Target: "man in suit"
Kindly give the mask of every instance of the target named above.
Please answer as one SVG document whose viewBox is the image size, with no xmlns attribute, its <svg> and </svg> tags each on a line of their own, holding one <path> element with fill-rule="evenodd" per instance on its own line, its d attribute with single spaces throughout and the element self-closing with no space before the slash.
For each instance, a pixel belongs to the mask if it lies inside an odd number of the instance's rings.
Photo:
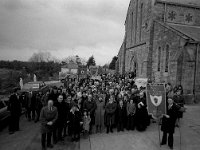
<svg viewBox="0 0 200 150">
<path fill-rule="evenodd" d="M 162 122 L 161 130 L 163 131 L 163 135 L 161 145 L 165 145 L 167 142 L 167 133 L 168 135 L 168 145 L 170 149 L 173 149 L 173 135 L 175 131 L 175 125 L 177 117 L 178 111 L 179 111 L 181 107 L 175 104 L 172 98 L 168 98 L 168 102 L 167 113 L 166 115 L 163 115 Z"/>
<path fill-rule="evenodd" d="M 19 88 L 15 88 L 14 91 L 14 93 L 10 96 L 9 101 L 8 108 L 7 108 L 10 112 L 9 128 L 9 134 L 13 134 L 15 131 L 19 131 L 19 121 L 21 113 L 21 104 L 19 99 L 19 95 L 18 94 Z"/>
</svg>

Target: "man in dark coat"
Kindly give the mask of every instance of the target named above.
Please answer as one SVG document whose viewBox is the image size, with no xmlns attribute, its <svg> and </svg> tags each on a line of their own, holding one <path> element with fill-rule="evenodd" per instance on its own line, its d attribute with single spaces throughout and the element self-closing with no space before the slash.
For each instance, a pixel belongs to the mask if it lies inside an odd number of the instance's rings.
<svg viewBox="0 0 200 150">
<path fill-rule="evenodd" d="M 56 86 L 54 86 L 53 89 L 49 95 L 49 99 L 53 100 L 54 104 L 57 100 L 58 96 L 58 91 Z"/>
<path fill-rule="evenodd" d="M 138 99 L 136 105 L 137 103 L 136 108 L 137 106 L 136 111 L 136 127 L 138 131 L 144 131 L 146 129 L 150 122 L 150 118 L 149 118 L 147 109 L 146 106 L 147 108 L 146 101 L 146 95 L 145 97 L 144 92 L 141 92 L 139 93 L 140 97 Z"/>
<path fill-rule="evenodd" d="M 36 106 L 35 105 L 37 116 L 35 120 L 35 123 L 39 121 L 40 115 L 41 110 L 43 106 L 42 101 L 42 96 L 43 96 L 41 91 L 40 90 L 38 94 L 36 94 L 36 100 L 35 98 L 36 102 L 35 104 Z"/>
<path fill-rule="evenodd" d="M 82 94 L 81 100 L 82 98 L 81 103 L 81 108 L 83 109 L 84 102 L 88 99 L 88 96 L 86 95 L 86 91 L 83 91 Z"/>
<path fill-rule="evenodd" d="M 67 106 L 65 102 L 63 100 L 63 96 L 61 95 L 58 96 L 58 101 L 56 102 L 54 106 L 57 107 L 58 113 L 58 117 L 56 123 L 57 139 L 59 141 L 63 141 L 62 135 L 64 128 L 64 126 L 67 121 L 67 112 L 68 114 L 67 110 Z"/>
<path fill-rule="evenodd" d="M 67 119 L 68 121 L 69 114 L 71 109 L 73 105 L 72 99 L 71 95 L 68 95 L 66 101 L 66 107 L 67 115 Z M 67 134 L 67 123 L 66 121 L 64 128 L 64 138 Z M 71 133 L 69 129 L 68 130 L 68 134 L 71 135 Z"/>
<path fill-rule="evenodd" d="M 90 127 L 90 134 L 92 131 L 92 126 L 94 125 L 95 121 L 95 111 L 97 107 L 96 103 L 93 99 L 92 95 L 90 95 L 92 94 L 88 95 L 88 99 L 84 102 L 83 106 L 83 110 L 87 110 L 87 112 L 89 112 L 91 118 Z"/>
<path fill-rule="evenodd" d="M 126 107 L 124 105 L 122 100 L 120 101 L 119 102 L 117 109 L 117 118 L 116 116 L 117 120 L 116 118 L 117 122 L 117 131 L 119 132 L 120 131 L 124 131 L 124 129 L 125 125 L 124 127 L 125 123 L 124 124 L 125 120 L 125 119 L 127 115 L 125 114 L 127 114 L 126 111 Z"/>
<path fill-rule="evenodd" d="M 13 134 L 15 131 L 19 131 L 19 121 L 21 113 L 21 104 L 19 99 L 19 95 L 17 93 L 19 89 L 17 88 L 15 88 L 14 91 L 14 93 L 10 96 L 9 101 L 8 108 L 7 108 L 10 112 L 9 128 L 9 134 Z"/>
<path fill-rule="evenodd" d="M 53 129 L 55 127 L 53 127 L 57 119 L 58 115 L 57 108 L 53 106 L 53 101 L 51 100 L 49 100 L 47 106 L 43 107 L 40 114 L 41 126 L 41 137 L 42 149 L 45 150 L 46 150 L 46 136 L 47 138 L 47 147 L 51 148 L 54 146 L 51 144 L 51 140 Z"/>
<path fill-rule="evenodd" d="M 73 105 L 70 111 L 68 118 L 69 126 L 68 130 L 70 130 L 72 139 L 70 140 L 74 141 L 78 141 L 80 137 L 80 125 L 82 122 L 81 118 L 81 114 L 77 106 L 78 105 Z"/>
<path fill-rule="evenodd" d="M 177 117 L 177 113 L 180 109 L 180 106 L 176 105 L 173 100 L 174 99 L 168 98 L 168 102 L 167 115 L 164 115 L 162 119 L 162 123 L 161 130 L 163 131 L 163 135 L 161 145 L 165 145 L 167 142 L 167 134 L 169 134 L 168 137 L 168 146 L 171 148 L 169 149 L 173 149 L 173 135 L 175 131 L 175 125 Z"/>
<path fill-rule="evenodd" d="M 31 106 L 30 104 L 31 110 L 32 120 L 35 120 L 36 106 L 36 92 L 32 92 L 31 90 L 31 96 L 32 94 L 31 99 Z"/>
<path fill-rule="evenodd" d="M 185 102 L 183 96 L 181 94 L 181 90 L 179 90 L 175 93 L 177 94 L 173 96 L 173 99 L 175 103 L 181 107 L 184 107 Z M 180 118 L 184 117 L 183 116 L 183 112 L 179 111 L 177 117 L 177 125 L 178 125 Z"/>
<path fill-rule="evenodd" d="M 117 104 L 114 102 L 114 98 L 115 97 L 111 96 L 108 103 L 106 104 L 105 111 L 105 124 L 107 128 L 107 133 L 109 133 L 109 131 L 112 132 L 114 131 L 112 130 L 115 122 L 115 112 L 117 108 Z"/>
</svg>

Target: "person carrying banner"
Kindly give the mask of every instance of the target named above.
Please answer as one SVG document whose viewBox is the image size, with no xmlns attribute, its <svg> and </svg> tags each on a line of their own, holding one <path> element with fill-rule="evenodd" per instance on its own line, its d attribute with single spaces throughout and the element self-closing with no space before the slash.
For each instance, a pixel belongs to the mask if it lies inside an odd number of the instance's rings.
<svg viewBox="0 0 200 150">
<path fill-rule="evenodd" d="M 167 133 L 168 135 L 168 145 L 170 149 L 173 149 L 173 135 L 175 131 L 175 125 L 177 117 L 178 111 L 179 111 L 181 107 L 174 103 L 174 100 L 172 98 L 168 98 L 167 102 L 168 102 L 167 110 L 167 114 L 163 115 L 161 129 L 162 132 L 163 130 L 163 135 L 161 145 L 165 145 L 167 142 Z"/>
</svg>

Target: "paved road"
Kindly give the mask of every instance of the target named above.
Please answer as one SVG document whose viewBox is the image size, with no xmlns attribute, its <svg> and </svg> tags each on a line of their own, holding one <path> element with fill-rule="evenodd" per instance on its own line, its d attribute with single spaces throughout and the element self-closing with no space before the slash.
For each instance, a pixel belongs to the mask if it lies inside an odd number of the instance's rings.
<svg viewBox="0 0 200 150">
<path fill-rule="evenodd" d="M 152 123 L 145 132 L 132 131 L 118 132 L 120 133 L 115 132 L 111 134 L 106 134 L 105 132 L 100 134 L 94 134 L 89 137 L 82 137 L 80 142 L 75 143 L 69 142 L 69 137 L 65 139 L 64 143 L 59 143 L 51 150 L 166 150 L 169 148 L 166 146 L 159 147 L 159 136 L 158 127 L 156 123 Z M 36 124 L 32 122 L 28 122 L 23 116 L 20 125 L 22 130 L 12 135 L 9 135 L 7 129 L 4 129 L 0 134 L 0 150 L 41 150 L 40 144 L 39 123 Z M 181 133 L 181 148 L 180 145 L 180 135 L 179 128 L 177 128 L 174 137 L 174 150 L 195 150 L 200 149 L 200 104 L 198 105 L 193 105 L 187 106 L 187 111 L 184 115 L 184 119 L 182 120 L 180 129 Z"/>
</svg>

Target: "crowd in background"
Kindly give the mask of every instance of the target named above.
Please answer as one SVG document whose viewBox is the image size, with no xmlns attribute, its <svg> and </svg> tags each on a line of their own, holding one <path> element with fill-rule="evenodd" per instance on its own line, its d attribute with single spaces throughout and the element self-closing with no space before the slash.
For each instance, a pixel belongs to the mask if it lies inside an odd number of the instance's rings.
<svg viewBox="0 0 200 150">
<path fill-rule="evenodd" d="M 20 113 L 16 113 L 21 111 L 20 105 L 22 104 L 26 109 L 25 115 L 29 121 L 41 122 L 41 136 L 42 148 L 46 150 L 46 147 L 53 148 L 52 140 L 54 144 L 60 141 L 64 141 L 65 136 L 71 136 L 71 141 L 78 141 L 80 138 L 80 134 L 86 135 L 101 132 L 112 133 L 116 127 L 117 132 L 128 130 L 132 130 L 136 129 L 139 131 L 144 131 L 150 124 L 151 117 L 147 111 L 146 96 L 145 87 L 140 87 L 139 89 L 132 78 L 128 77 L 109 75 L 102 75 L 100 80 L 93 80 L 88 78 L 79 80 L 70 78 L 65 81 L 64 86 L 58 87 L 50 87 L 49 91 L 45 93 L 39 92 L 38 93 L 30 92 L 19 96 L 16 94 L 11 95 L 10 100 L 10 106 L 15 108 L 8 108 L 13 112 L 13 120 L 11 118 L 10 128 L 9 130 L 11 134 L 18 130 L 19 130 L 19 121 Z M 183 90 L 181 86 L 174 88 L 169 84 L 166 85 L 167 98 L 173 99 L 178 105 L 183 106 L 184 104 L 184 100 L 182 94 Z M 182 118 L 182 113 L 180 112 L 177 118 Z M 13 121 L 17 124 L 12 124 Z M 19 99 L 15 100 L 12 99 Z"/>
</svg>

